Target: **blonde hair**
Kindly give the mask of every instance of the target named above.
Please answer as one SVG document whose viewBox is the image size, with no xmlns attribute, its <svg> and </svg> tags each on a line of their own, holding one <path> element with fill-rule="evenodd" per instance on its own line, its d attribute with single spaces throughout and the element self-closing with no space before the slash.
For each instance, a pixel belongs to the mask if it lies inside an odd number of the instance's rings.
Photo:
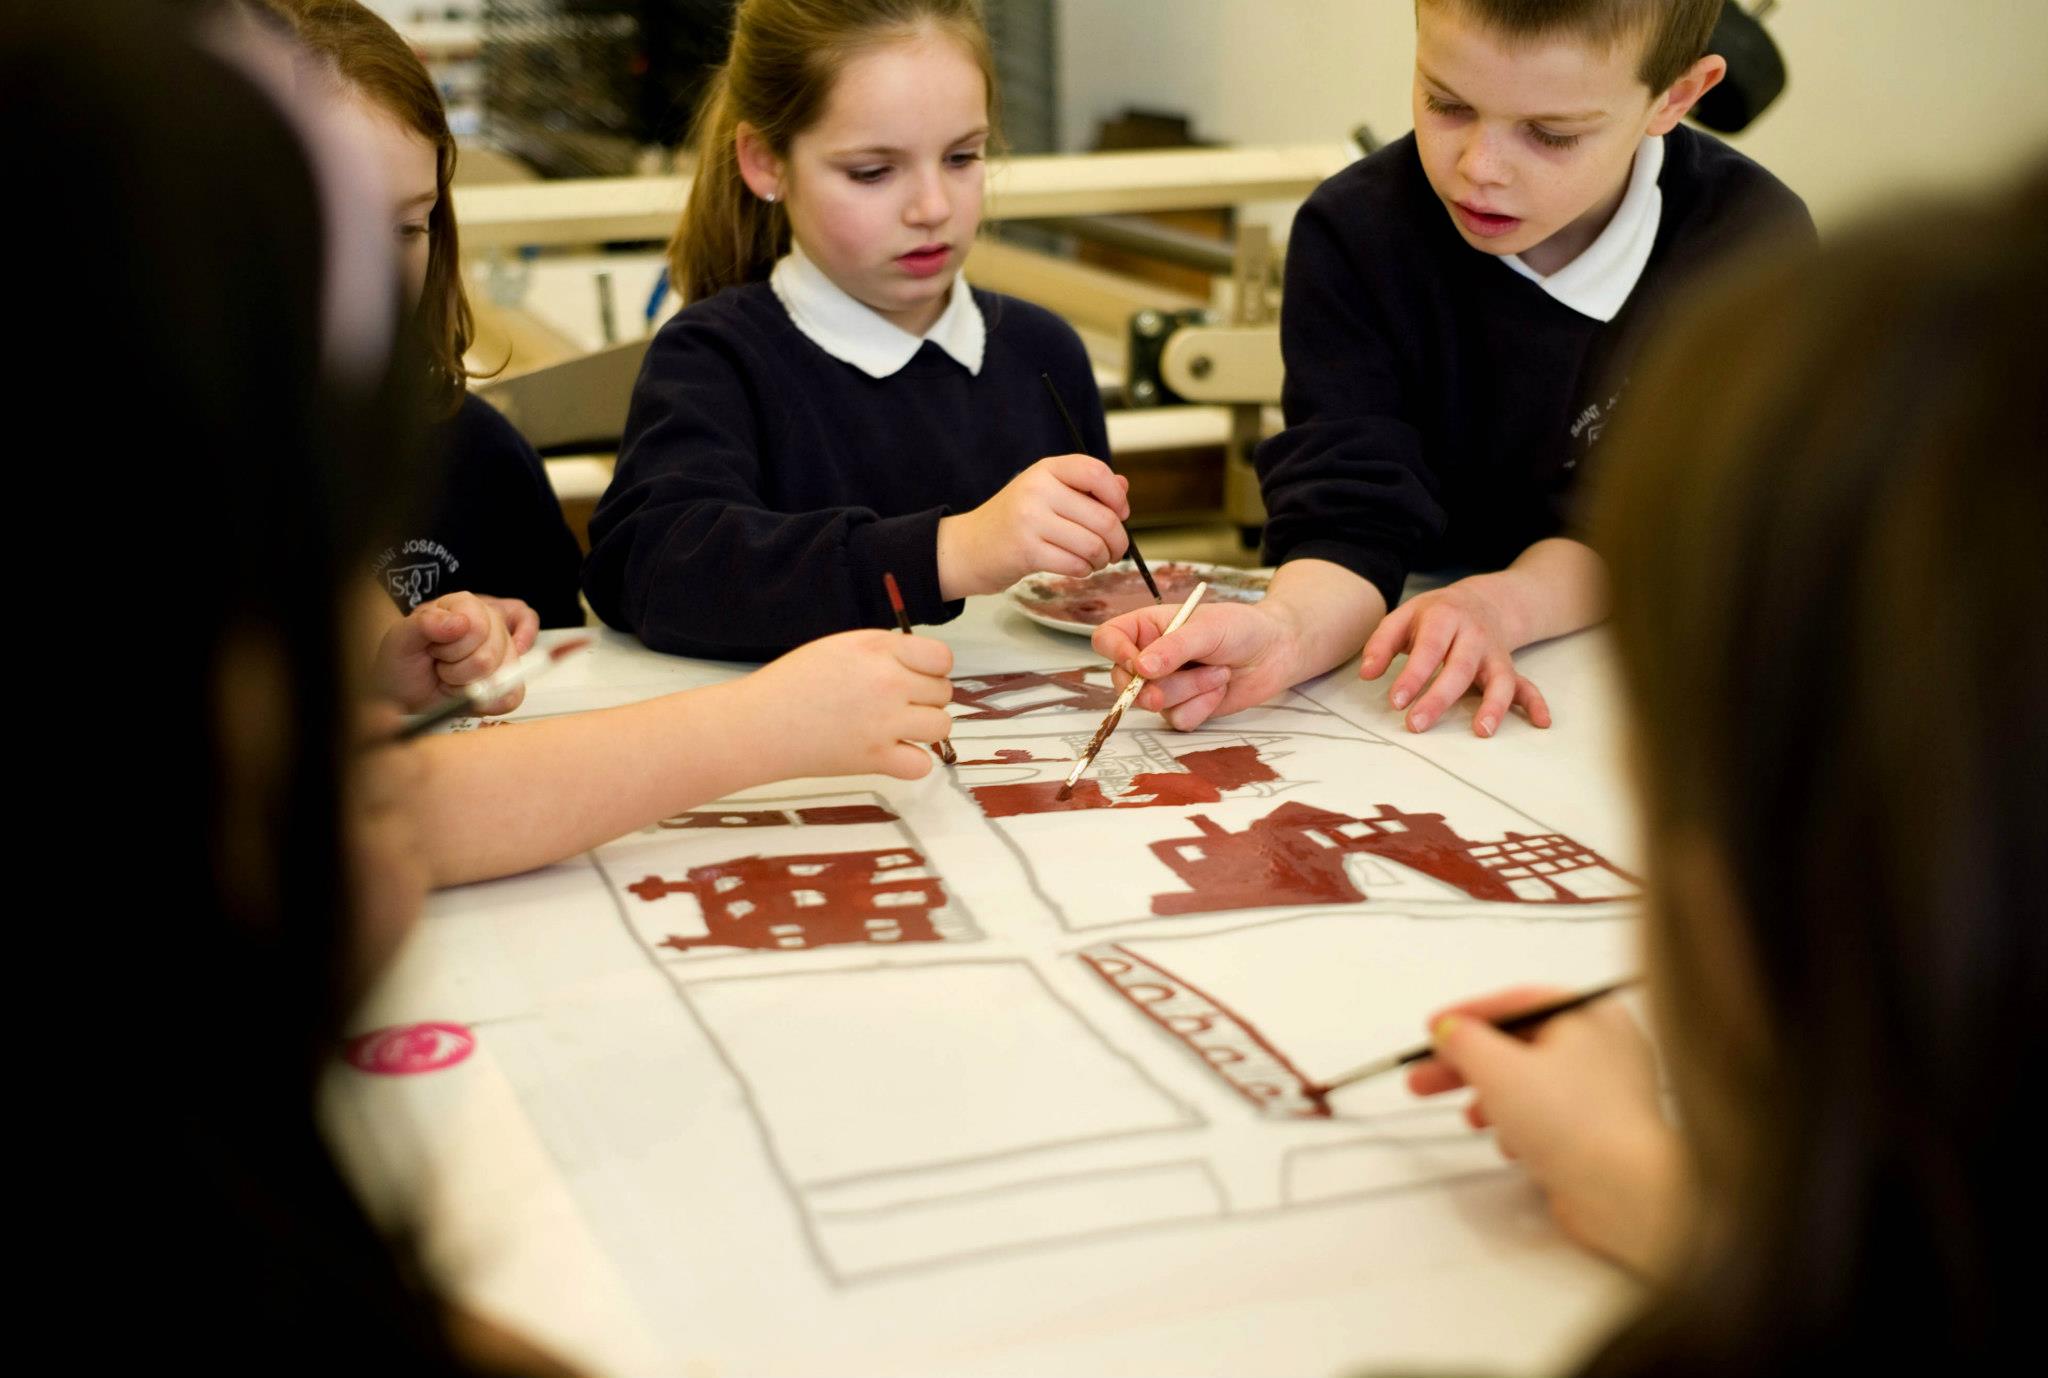
<svg viewBox="0 0 2048 1378">
<path fill-rule="evenodd" d="M 737 9 L 728 59 L 714 79 L 695 123 L 696 168 L 689 199 L 668 252 L 670 278 L 683 301 L 695 301 L 730 286 L 763 279 L 790 242 L 784 207 L 757 199 L 741 177 L 736 146 L 738 125 L 750 124 L 778 157 L 786 157 L 793 140 L 821 117 L 834 82 L 849 59 L 869 49 L 935 28 L 956 39 L 982 70 L 993 129 L 998 89 L 993 55 L 978 5 L 972 0 L 744 0 Z"/>
</svg>

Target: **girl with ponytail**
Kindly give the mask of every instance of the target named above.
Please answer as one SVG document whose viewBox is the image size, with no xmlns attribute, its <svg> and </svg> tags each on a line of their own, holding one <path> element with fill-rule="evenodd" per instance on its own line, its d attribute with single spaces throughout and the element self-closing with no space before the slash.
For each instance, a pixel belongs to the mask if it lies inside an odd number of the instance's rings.
<svg viewBox="0 0 2048 1378">
<path fill-rule="evenodd" d="M 959 271 L 982 217 L 986 152 L 994 135 L 995 79 L 987 36 L 972 0 L 742 0 L 729 53 L 698 118 L 696 179 L 671 252 L 671 275 L 688 303 L 653 341 L 632 401 L 615 477 L 593 519 L 584 589 L 601 617 L 665 651 L 756 660 L 829 632 L 891 624 L 882 575 L 893 571 L 916 621 L 937 624 L 958 615 L 968 594 L 995 592 L 1033 570 L 1082 575 L 1124 554 L 1125 484 L 1100 460 L 1076 453 L 1039 377 L 1049 373 L 1077 415 L 1091 454 L 1107 453 L 1106 431 L 1089 363 L 1073 329 L 1043 309 L 967 286 Z"/>
</svg>

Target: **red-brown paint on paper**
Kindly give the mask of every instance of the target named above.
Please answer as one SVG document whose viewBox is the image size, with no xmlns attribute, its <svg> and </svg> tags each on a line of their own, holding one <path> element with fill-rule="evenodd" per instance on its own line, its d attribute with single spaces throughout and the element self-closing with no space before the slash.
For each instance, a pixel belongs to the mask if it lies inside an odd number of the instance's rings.
<svg viewBox="0 0 2048 1378">
<path fill-rule="evenodd" d="M 992 758 L 961 759 L 957 764 L 961 766 L 990 766 L 1031 764 L 1035 763 L 1066 764 L 1071 761 L 1071 757 L 1037 757 L 1027 748 L 1004 748 L 998 750 Z"/>
<path fill-rule="evenodd" d="M 1058 797 L 1065 784 L 1062 780 L 1018 782 L 972 787 L 970 792 L 987 818 L 994 818 L 1091 810 L 1110 807 L 1098 780 L 1085 779 L 1076 783 L 1067 798 Z"/>
<path fill-rule="evenodd" d="M 819 826 L 839 826 L 897 821 L 899 816 L 884 806 L 871 804 L 802 807 L 795 811 L 801 824 Z"/>
<path fill-rule="evenodd" d="M 867 851 L 745 857 L 691 869 L 681 881 L 649 876 L 626 888 L 651 903 L 677 893 L 696 897 L 709 930 L 704 936 L 668 936 L 660 945 L 684 952 L 712 946 L 767 950 L 793 950 L 836 945 L 932 942 L 946 939 L 932 916 L 948 903 L 941 881 L 927 872 L 924 856 L 907 847 Z"/>
<path fill-rule="evenodd" d="M 1059 798 L 1060 781 L 1023 782 L 970 787 L 970 792 L 986 817 L 995 818 L 1108 808 L 1127 809 L 1218 803 L 1226 791 L 1278 780 L 1280 775 L 1262 759 L 1256 745 L 1240 744 L 1185 753 L 1172 757 L 1183 770 L 1138 773 L 1113 795 L 1106 795 L 1099 780 L 1090 777 L 1077 782 L 1068 798 Z"/>
<path fill-rule="evenodd" d="M 1351 903 L 1366 899 L 1349 875 L 1343 858 L 1356 853 L 1390 860 L 1450 885 L 1476 900 L 1510 903 L 1579 904 L 1624 897 L 1640 886 L 1639 880 L 1601 855 L 1561 834 L 1526 835 L 1512 830 L 1495 841 L 1469 842 L 1449 827 L 1441 813 L 1410 814 L 1384 803 L 1373 816 L 1355 817 L 1291 801 L 1234 834 L 1203 815 L 1190 818 L 1200 835 L 1154 842 L 1149 849 L 1187 885 L 1187 891 L 1154 896 L 1151 909 L 1158 914 L 1180 914 L 1290 904 Z"/>
<path fill-rule="evenodd" d="M 349 1040 L 343 1047 L 343 1059 L 357 1070 L 374 1075 L 414 1075 L 445 1069 L 466 1060 L 476 1048 L 476 1039 L 471 1029 L 456 1023 L 435 1021 L 379 1029 Z"/>
<path fill-rule="evenodd" d="M 960 721 L 1004 720 L 1038 713 L 1066 711 L 1107 711 L 1115 703 L 1116 690 L 1106 682 L 1106 672 L 1097 666 L 1053 672 L 1017 672 L 954 679 L 953 704 L 973 711 L 957 715 Z M 1091 676 L 1104 678 L 1102 683 L 1091 682 Z M 1005 699 L 1021 700 L 1005 705 Z"/>
<path fill-rule="evenodd" d="M 765 809 L 696 810 L 658 821 L 659 828 L 676 830 L 801 826 L 833 826 L 898 821 L 898 815 L 878 803 L 850 805 L 805 807 L 793 810 Z"/>
<path fill-rule="evenodd" d="M 1300 1118 L 1330 1118 L 1327 1092 L 1315 1084 L 1249 1020 L 1153 959 L 1137 955 L 1122 945 L 1106 944 L 1080 951 L 1079 957 L 1133 1007 L 1200 1058 L 1236 1092 L 1264 1113 Z"/>
</svg>

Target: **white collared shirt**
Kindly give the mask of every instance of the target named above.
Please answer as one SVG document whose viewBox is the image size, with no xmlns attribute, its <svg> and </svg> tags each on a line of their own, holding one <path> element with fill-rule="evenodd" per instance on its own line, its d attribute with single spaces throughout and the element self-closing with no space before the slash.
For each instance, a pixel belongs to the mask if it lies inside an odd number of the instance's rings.
<svg viewBox="0 0 2048 1378">
<path fill-rule="evenodd" d="M 1591 245 L 1569 263 L 1546 277 L 1529 266 L 1517 255 L 1503 256 L 1507 266 L 1533 281 L 1551 297 L 1585 316 L 1605 322 L 1612 320 L 1626 302 L 1647 264 L 1661 219 L 1662 198 L 1658 180 L 1664 158 L 1663 137 L 1646 137 L 1635 157 L 1628 185 L 1615 213 Z"/>
<path fill-rule="evenodd" d="M 777 261 L 769 276 L 770 287 L 799 330 L 825 352 L 877 379 L 888 378 L 906 366 L 928 340 L 976 376 L 981 369 L 986 345 L 986 323 L 961 273 L 956 273 L 946 308 L 923 337 L 907 332 L 843 290 L 793 244 L 790 252 Z"/>
</svg>

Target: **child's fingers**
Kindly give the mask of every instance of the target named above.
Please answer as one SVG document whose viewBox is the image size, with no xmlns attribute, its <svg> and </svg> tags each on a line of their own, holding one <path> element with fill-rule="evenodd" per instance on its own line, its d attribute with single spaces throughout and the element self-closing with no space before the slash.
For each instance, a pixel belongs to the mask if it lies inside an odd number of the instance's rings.
<svg viewBox="0 0 2048 1378">
<path fill-rule="evenodd" d="M 1472 686 L 1481 666 L 1480 653 L 1468 637 L 1461 637 L 1452 647 L 1436 680 L 1415 704 L 1406 718 L 1408 729 L 1417 732 L 1427 731 Z"/>
<path fill-rule="evenodd" d="M 1128 518 L 1128 506 L 1123 485 L 1105 462 L 1090 456 L 1072 454 L 1050 458 L 1045 463 L 1066 487 L 1091 495 L 1120 518 Z"/>
<path fill-rule="evenodd" d="M 1090 571 L 1103 567 L 1111 559 L 1109 542 L 1087 525 L 1061 517 L 1054 520 L 1042 534 L 1044 540 L 1086 562 Z"/>
<path fill-rule="evenodd" d="M 1091 573 L 1100 566 L 1092 564 L 1085 558 L 1048 539 L 1042 538 L 1033 542 L 1026 553 L 1034 568 L 1040 571 L 1074 577 L 1081 577 Z"/>
<path fill-rule="evenodd" d="M 1227 686 L 1199 694 L 1162 715 L 1170 727 L 1178 731 L 1192 731 L 1218 713 L 1227 698 Z"/>
<path fill-rule="evenodd" d="M 1417 1096 L 1431 1096 L 1459 1089 L 1466 1084 L 1461 1076 L 1446 1063 L 1432 1057 L 1411 1065 L 1405 1078 L 1408 1089 Z"/>
<path fill-rule="evenodd" d="M 926 747 L 898 741 L 887 744 L 877 753 L 876 772 L 900 779 L 912 780 L 921 778 L 930 772 L 936 759 Z"/>
<path fill-rule="evenodd" d="M 1220 691 L 1229 681 L 1230 673 L 1226 666 L 1193 665 L 1149 683 L 1138 695 L 1137 706 L 1161 713 L 1204 694 Z"/>
<path fill-rule="evenodd" d="M 498 672 L 510 660 L 509 643 L 501 640 L 495 645 L 480 648 L 467 657 L 451 662 L 436 664 L 436 676 L 445 687 L 460 689 Z"/>
<path fill-rule="evenodd" d="M 1113 666 L 1122 667 L 1138 654 L 1141 644 L 1158 636 L 1158 625 L 1146 621 L 1141 611 L 1118 617 L 1097 627 L 1091 638 L 1091 644 L 1096 654 Z"/>
<path fill-rule="evenodd" d="M 1206 616 L 1199 608 L 1176 632 L 1162 635 L 1145 646 L 1136 659 L 1137 672 L 1156 682 L 1190 662 L 1215 660 L 1221 647 L 1226 630 L 1223 619 Z M 1178 609 L 1157 607 L 1145 611 L 1155 614 L 1163 614 L 1168 623 Z"/>
<path fill-rule="evenodd" d="M 1407 664 L 1390 688 L 1389 701 L 1396 710 L 1406 708 L 1437 671 L 1453 641 L 1458 621 L 1454 616 L 1441 616 L 1426 616 L 1418 619 Z"/>
<path fill-rule="evenodd" d="M 953 664 L 953 652 L 945 643 L 931 637 L 915 635 L 910 636 L 888 635 L 887 644 L 899 663 L 921 675 L 943 677 L 949 673 Z M 946 689 L 950 696 L 950 685 Z"/>
<path fill-rule="evenodd" d="M 1484 679 L 1484 692 L 1473 722 L 1473 732 L 1480 737 L 1492 737 L 1514 702 L 1517 691 L 1518 679 L 1513 670 L 1511 660 L 1502 655 L 1488 665 Z"/>
<path fill-rule="evenodd" d="M 488 600 L 498 611 L 504 622 L 516 652 L 521 655 L 532 649 L 541 628 L 537 612 L 522 600 L 510 598 L 493 598 Z"/>
<path fill-rule="evenodd" d="M 466 683 L 470 680 L 449 680 L 446 668 L 468 659 L 489 641 L 497 627 L 488 617 L 460 615 L 464 618 L 466 630 L 462 635 L 445 640 L 431 641 L 426 648 L 429 655 L 444 667 L 440 672 L 444 682 Z M 482 673 L 489 673 L 498 667 L 494 661 Z M 479 678 L 482 674 L 472 674 L 469 679 Z"/>
<path fill-rule="evenodd" d="M 1513 703 L 1522 708 L 1534 726 L 1547 729 L 1552 723 L 1552 717 L 1546 701 L 1538 688 L 1525 677 L 1516 675 Z"/>
<path fill-rule="evenodd" d="M 1450 1015 L 1439 1022 L 1435 1031 L 1436 1057 L 1449 1065 L 1471 1085 L 1484 1094 L 1525 1074 L 1531 1057 L 1535 1055 L 1526 1043 L 1497 1029 L 1487 1020 L 1468 1016 Z"/>
<path fill-rule="evenodd" d="M 407 619 L 406 623 L 419 629 L 425 642 L 431 644 L 452 642 L 470 635 L 477 620 L 457 608 L 433 604 L 429 604 Z"/>
<path fill-rule="evenodd" d="M 1415 614 L 1415 603 L 1399 606 L 1385 617 L 1368 640 L 1362 652 L 1358 673 L 1362 679 L 1373 680 L 1383 675 L 1406 643 Z"/>
<path fill-rule="evenodd" d="M 901 740 L 929 743 L 949 738 L 952 727 L 952 717 L 942 709 L 930 706 L 907 705 L 896 720 L 896 729 L 891 735 Z"/>
<path fill-rule="evenodd" d="M 1086 495 L 1062 488 L 1054 494 L 1050 505 L 1056 514 L 1091 531 L 1114 553 L 1125 543 L 1122 523 L 1115 511 Z"/>
<path fill-rule="evenodd" d="M 519 684 L 500 698 L 491 702 L 479 711 L 485 716 L 497 716 L 512 712 L 522 703 L 526 692 L 526 686 Z"/>
</svg>

